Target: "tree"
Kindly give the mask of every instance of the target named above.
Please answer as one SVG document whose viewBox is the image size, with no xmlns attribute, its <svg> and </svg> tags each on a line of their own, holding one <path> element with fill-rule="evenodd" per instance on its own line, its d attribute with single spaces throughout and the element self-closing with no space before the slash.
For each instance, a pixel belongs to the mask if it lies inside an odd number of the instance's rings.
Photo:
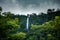
<svg viewBox="0 0 60 40">
<path fill-rule="evenodd" d="M 40 37 L 44 36 L 46 40 L 48 39 L 51 40 L 58 40 L 60 36 L 59 33 L 60 35 L 60 30 L 59 32 L 60 28 L 59 25 L 60 27 L 60 16 L 56 16 L 55 19 L 52 20 L 48 22 L 43 23 L 45 24 L 39 25 L 33 25 L 32 23 L 31 28 L 31 33 L 32 31 L 34 35 L 35 34 L 39 35 L 41 36 Z M 41 34 L 42 35 L 40 35 L 40 34 Z M 56 35 L 56 36 L 55 37 L 55 35 Z"/>
<path fill-rule="evenodd" d="M 9 15 L 12 13 L 6 12 L 7 14 L 3 16 L 1 14 L 0 21 L 0 38 L 5 39 L 3 38 L 7 38 L 7 36 L 8 36 L 10 31 L 16 29 L 20 27 L 18 24 L 18 18 L 13 18 L 15 19 L 10 18 L 13 16 Z"/>
<path fill-rule="evenodd" d="M 2 8 L 2 7 L 0 7 L 0 14 L 1 16 Z"/>
<path fill-rule="evenodd" d="M 19 40 L 24 40 L 26 37 L 26 33 L 22 32 L 17 32 L 16 34 L 12 34 L 10 35 L 11 39 L 16 40 L 14 39 Z"/>
</svg>

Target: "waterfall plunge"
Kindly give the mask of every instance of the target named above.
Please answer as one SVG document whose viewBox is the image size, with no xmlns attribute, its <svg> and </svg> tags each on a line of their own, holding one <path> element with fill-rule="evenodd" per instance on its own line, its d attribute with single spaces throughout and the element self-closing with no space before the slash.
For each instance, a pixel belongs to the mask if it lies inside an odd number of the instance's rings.
<svg viewBox="0 0 60 40">
<path fill-rule="evenodd" d="M 28 13 L 27 17 L 27 21 L 26 28 L 28 32 L 29 29 L 29 17 L 30 17 Z"/>
</svg>

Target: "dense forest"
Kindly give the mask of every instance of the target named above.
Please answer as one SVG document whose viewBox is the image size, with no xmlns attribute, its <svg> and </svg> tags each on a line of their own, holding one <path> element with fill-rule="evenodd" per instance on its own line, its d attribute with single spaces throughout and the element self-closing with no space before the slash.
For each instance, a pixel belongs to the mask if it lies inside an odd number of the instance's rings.
<svg viewBox="0 0 60 40">
<path fill-rule="evenodd" d="M 27 16 L 25 15 L 14 15 L 13 13 L 9 12 L 2 12 L 3 10 L 1 6 L 0 8 L 0 40 L 59 40 L 60 36 L 60 9 L 56 10 L 54 9 L 47 9 L 47 13 L 43 13 L 43 12 L 37 15 L 38 14 L 34 13 L 30 14 L 29 25 L 29 30 L 28 31 L 30 32 L 27 32 L 26 28 L 26 24 Z"/>
</svg>

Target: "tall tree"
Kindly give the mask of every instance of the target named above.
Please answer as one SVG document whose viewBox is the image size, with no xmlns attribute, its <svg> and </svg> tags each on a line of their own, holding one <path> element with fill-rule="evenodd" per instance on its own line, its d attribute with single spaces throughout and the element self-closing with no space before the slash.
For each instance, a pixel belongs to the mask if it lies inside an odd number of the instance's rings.
<svg viewBox="0 0 60 40">
<path fill-rule="evenodd" d="M 0 14 L 1 16 L 2 8 L 2 7 L 0 7 Z"/>
</svg>

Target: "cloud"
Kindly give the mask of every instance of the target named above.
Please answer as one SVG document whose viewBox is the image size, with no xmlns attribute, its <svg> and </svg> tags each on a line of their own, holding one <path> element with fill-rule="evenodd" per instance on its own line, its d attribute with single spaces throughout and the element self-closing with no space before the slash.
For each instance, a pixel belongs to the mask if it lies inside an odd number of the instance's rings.
<svg viewBox="0 0 60 40">
<path fill-rule="evenodd" d="M 40 12 L 46 12 L 47 9 L 52 8 L 56 8 L 54 9 L 59 8 L 60 8 L 60 0 L 0 0 L 0 6 L 4 7 L 3 8 L 3 11 L 10 11 L 16 14 L 26 14 L 24 15 L 29 14 L 30 14 L 34 12 L 38 14 Z"/>
<path fill-rule="evenodd" d="M 12 0 L 13 3 L 16 3 L 16 0 Z"/>
</svg>

